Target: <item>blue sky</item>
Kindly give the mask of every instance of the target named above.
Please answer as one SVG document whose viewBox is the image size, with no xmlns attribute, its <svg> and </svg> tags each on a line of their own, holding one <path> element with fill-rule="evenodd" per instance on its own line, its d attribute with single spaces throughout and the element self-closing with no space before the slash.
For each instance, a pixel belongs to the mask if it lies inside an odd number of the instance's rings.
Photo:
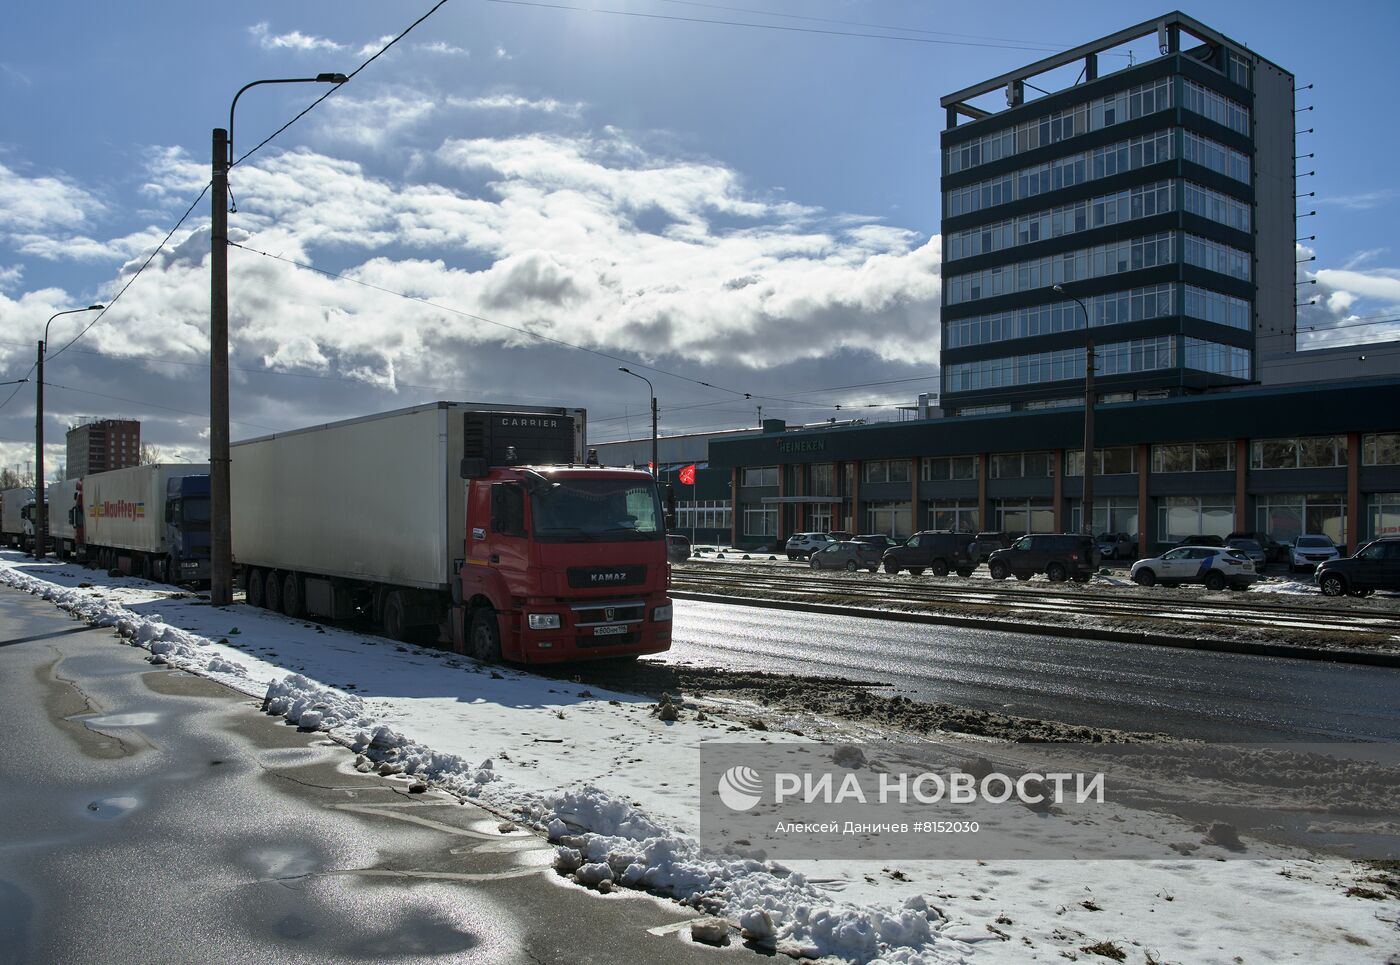
<svg viewBox="0 0 1400 965">
<path fill-rule="evenodd" d="M 734 0 L 730 3 L 610 0 L 605 10 L 800 28 L 775 30 L 474 0 L 452 0 L 408 38 L 234 174 L 234 229 L 250 245 L 459 309 L 731 388 L 722 393 L 659 374 L 664 425 L 674 430 L 753 422 L 757 408 L 798 421 L 852 414 L 891 418 L 890 404 L 936 386 L 939 95 L 1166 10 L 1139 2 L 957 4 L 847 0 Z M 0 381 L 23 376 L 48 313 L 111 296 L 129 259 L 142 259 L 207 180 L 210 128 L 224 124 L 231 95 L 250 79 L 351 69 L 431 4 L 342 2 L 23 5 L 11 11 L 0 73 Z M 645 399 L 609 358 L 546 347 L 503 329 L 235 251 L 232 261 L 236 436 L 442 397 L 587 404 L 599 438 L 642 431 Z M 1315 4 L 1223 2 L 1187 11 L 1294 72 L 1305 91 L 1300 152 L 1316 151 L 1315 217 L 1305 220 L 1328 302 L 1315 325 L 1400 306 L 1395 125 L 1377 105 L 1395 83 L 1392 42 L 1400 32 L 1400 4 L 1344 3 L 1322 24 Z M 50 438 L 78 415 L 133 414 L 170 454 L 197 455 L 207 402 L 201 340 L 207 321 L 207 274 L 200 265 L 204 203 L 175 244 L 51 373 Z M 238 107 L 238 147 L 248 148 L 319 93 L 311 86 L 255 89 Z M 33 419 L 29 387 L 0 411 L 0 465 L 18 462 Z M 72 317 L 55 323 L 54 343 L 77 330 Z M 908 378 L 887 387 L 833 387 Z M 903 41 L 840 34 L 897 33 Z"/>
</svg>

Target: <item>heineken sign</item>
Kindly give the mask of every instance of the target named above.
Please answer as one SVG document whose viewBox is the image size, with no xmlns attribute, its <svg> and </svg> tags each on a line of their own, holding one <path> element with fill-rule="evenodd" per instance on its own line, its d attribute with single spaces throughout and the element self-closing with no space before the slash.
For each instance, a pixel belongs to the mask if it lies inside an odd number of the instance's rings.
<svg viewBox="0 0 1400 965">
<path fill-rule="evenodd" d="M 805 440 L 780 440 L 777 444 L 777 452 L 782 454 L 825 452 L 826 446 L 826 439 L 807 439 Z"/>
</svg>

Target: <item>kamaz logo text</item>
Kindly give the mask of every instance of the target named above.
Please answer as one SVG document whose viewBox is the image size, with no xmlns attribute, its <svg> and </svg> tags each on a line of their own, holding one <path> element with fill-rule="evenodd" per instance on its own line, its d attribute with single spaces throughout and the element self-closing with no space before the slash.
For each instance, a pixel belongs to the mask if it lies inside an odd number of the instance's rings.
<svg viewBox="0 0 1400 965">
<path fill-rule="evenodd" d="M 603 573 L 592 573 L 588 575 L 591 583 L 609 583 L 622 582 L 627 580 L 628 576 L 626 572 L 618 571 Z"/>
</svg>

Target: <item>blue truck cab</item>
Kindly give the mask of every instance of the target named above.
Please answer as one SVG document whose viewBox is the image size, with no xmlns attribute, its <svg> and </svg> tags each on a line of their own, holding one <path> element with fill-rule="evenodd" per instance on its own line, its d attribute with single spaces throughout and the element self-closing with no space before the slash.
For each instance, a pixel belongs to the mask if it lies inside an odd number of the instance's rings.
<svg viewBox="0 0 1400 965">
<path fill-rule="evenodd" d="M 210 483 L 208 475 L 189 475 L 168 479 L 164 511 L 166 545 L 169 549 L 167 578 L 171 582 L 179 583 L 207 581 L 210 577 Z"/>
</svg>

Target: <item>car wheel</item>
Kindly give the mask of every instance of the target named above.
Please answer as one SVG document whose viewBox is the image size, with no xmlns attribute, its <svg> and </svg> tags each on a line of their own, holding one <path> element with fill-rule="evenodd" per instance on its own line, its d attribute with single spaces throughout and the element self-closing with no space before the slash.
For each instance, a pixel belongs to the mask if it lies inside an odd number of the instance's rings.
<svg viewBox="0 0 1400 965">
<path fill-rule="evenodd" d="M 933 561 L 931 565 L 931 570 L 934 575 L 940 577 L 946 577 L 949 571 L 949 567 L 946 561 L 939 559 Z"/>
<path fill-rule="evenodd" d="M 888 574 L 898 574 L 900 570 L 898 566 L 892 563 L 884 563 L 884 571 Z"/>
<path fill-rule="evenodd" d="M 1319 583 L 1322 594 L 1329 597 L 1339 597 L 1347 594 L 1347 590 L 1346 581 L 1340 575 L 1334 574 L 1326 574 Z"/>
<path fill-rule="evenodd" d="M 924 573 L 924 569 L 920 567 L 921 568 L 910 568 L 909 571 L 910 575 L 916 577 L 920 576 Z"/>
<path fill-rule="evenodd" d="M 1153 587 L 1158 582 L 1154 571 L 1148 568 L 1142 568 L 1133 577 L 1134 581 L 1139 585 L 1145 587 Z"/>
<path fill-rule="evenodd" d="M 1067 571 L 1063 564 L 1056 562 L 1052 562 L 1047 568 L 1046 573 L 1051 582 L 1057 583 L 1065 581 L 1067 577 Z"/>
<path fill-rule="evenodd" d="M 817 560 L 815 556 L 809 558 L 809 565 L 810 569 L 814 570 L 818 570 L 821 568 L 818 560 Z"/>
<path fill-rule="evenodd" d="M 797 561 L 797 556 L 790 552 L 786 554 L 789 561 Z"/>
<path fill-rule="evenodd" d="M 1014 574 L 1017 579 L 1024 582 L 1031 580 L 1034 575 L 1034 572 L 1021 571 Z"/>
<path fill-rule="evenodd" d="M 1227 583 L 1225 576 L 1218 571 L 1212 570 L 1207 572 L 1204 580 L 1206 588 L 1212 591 L 1219 591 L 1224 589 Z"/>
<path fill-rule="evenodd" d="M 858 564 L 853 560 L 848 560 L 844 567 L 847 572 L 855 572 L 858 568 Z"/>
<path fill-rule="evenodd" d="M 1005 580 L 1009 575 L 1009 568 L 1006 563 L 1000 560 L 995 560 L 990 563 L 989 568 L 990 577 L 996 580 Z"/>
<path fill-rule="evenodd" d="M 485 663 L 498 663 L 502 658 L 499 624 L 496 612 L 489 607 L 482 607 L 472 612 L 469 633 L 469 644 L 473 655 L 476 659 Z"/>
<path fill-rule="evenodd" d="M 249 605 L 261 608 L 264 604 L 264 578 L 261 570 L 250 568 L 244 571 L 245 602 Z"/>
<path fill-rule="evenodd" d="M 1087 573 L 1075 573 L 1072 578 L 1074 582 L 1081 584 L 1086 584 L 1090 582 L 1091 578 L 1091 574 Z"/>
<path fill-rule="evenodd" d="M 971 569 L 961 568 L 956 571 L 958 576 L 964 578 L 970 578 L 974 571 Z"/>
</svg>

